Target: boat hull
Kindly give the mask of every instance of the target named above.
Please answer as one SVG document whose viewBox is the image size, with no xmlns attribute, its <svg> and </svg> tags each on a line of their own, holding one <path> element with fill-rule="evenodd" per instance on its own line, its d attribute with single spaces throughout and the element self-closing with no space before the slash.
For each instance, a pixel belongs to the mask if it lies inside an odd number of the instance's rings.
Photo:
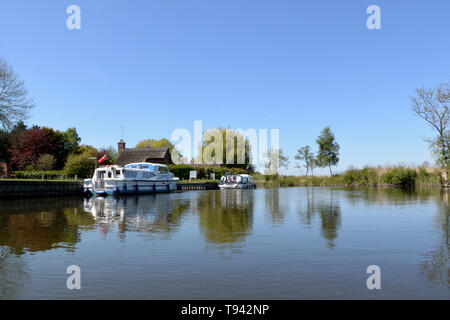
<svg viewBox="0 0 450 320">
<path fill-rule="evenodd" d="M 168 193 L 173 192 L 176 188 L 177 184 L 177 180 L 169 181 L 153 181 L 119 180 L 114 181 L 105 181 L 105 185 L 99 186 L 85 185 L 84 190 L 85 194 L 93 194 L 98 196 L 117 195 L 142 194 L 161 193 Z"/>
<path fill-rule="evenodd" d="M 257 186 L 253 183 L 222 183 L 218 185 L 220 189 L 224 190 L 225 189 L 255 189 L 256 187 Z"/>
</svg>

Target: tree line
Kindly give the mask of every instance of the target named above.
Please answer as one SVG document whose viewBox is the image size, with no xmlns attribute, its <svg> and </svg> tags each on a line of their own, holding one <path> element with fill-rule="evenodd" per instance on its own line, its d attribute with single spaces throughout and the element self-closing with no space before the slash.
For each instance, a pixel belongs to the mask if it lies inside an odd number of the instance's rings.
<svg viewBox="0 0 450 320">
<path fill-rule="evenodd" d="M 117 153 L 114 147 L 104 148 L 98 149 L 89 145 L 80 145 L 81 139 L 78 134 L 76 128 L 69 128 L 65 131 L 56 130 L 52 128 L 36 126 L 27 127 L 21 120 L 9 130 L 5 129 L 0 130 L 0 162 L 6 162 L 16 171 L 40 171 L 63 170 L 69 175 L 85 176 L 86 173 L 91 171 L 95 166 L 96 161 L 106 154 L 108 159 L 108 163 L 115 163 L 117 157 Z"/>
</svg>

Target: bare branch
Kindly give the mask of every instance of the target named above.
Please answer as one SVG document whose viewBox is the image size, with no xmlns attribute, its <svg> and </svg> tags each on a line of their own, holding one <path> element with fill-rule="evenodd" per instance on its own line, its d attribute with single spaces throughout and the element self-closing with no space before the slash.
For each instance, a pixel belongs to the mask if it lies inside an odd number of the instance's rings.
<svg viewBox="0 0 450 320">
<path fill-rule="evenodd" d="M 3 128 L 8 128 L 15 122 L 26 118 L 30 109 L 34 107 L 34 102 L 32 98 L 30 98 L 27 90 L 24 85 L 23 81 L 20 81 L 12 69 L 5 61 L 0 58 L 0 122 Z"/>
</svg>

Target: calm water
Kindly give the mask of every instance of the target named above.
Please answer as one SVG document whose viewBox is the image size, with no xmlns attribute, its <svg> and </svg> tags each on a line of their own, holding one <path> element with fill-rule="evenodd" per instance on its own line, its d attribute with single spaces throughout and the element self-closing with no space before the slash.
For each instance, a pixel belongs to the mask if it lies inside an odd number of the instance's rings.
<svg viewBox="0 0 450 320">
<path fill-rule="evenodd" d="M 373 299 L 450 298 L 449 225 L 450 204 L 447 195 L 435 190 L 408 192 L 397 190 L 351 190 L 320 188 L 289 188 L 225 191 L 200 191 L 121 198 L 96 199 L 60 198 L 5 201 L 0 202 L 0 299 L 92 298 L 121 299 L 295 299 L 311 298 L 329 299 L 362 298 Z M 82 269 L 81 290 L 67 290 L 66 285 L 66 267 L 76 264 Z M 368 290 L 366 286 L 366 268 L 370 265 L 380 265 L 382 290 Z"/>
</svg>

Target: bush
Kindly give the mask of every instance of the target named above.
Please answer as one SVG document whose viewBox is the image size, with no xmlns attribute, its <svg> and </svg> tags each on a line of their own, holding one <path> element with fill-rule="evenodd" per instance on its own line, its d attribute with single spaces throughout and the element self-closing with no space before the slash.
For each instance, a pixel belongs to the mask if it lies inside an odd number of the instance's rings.
<svg viewBox="0 0 450 320">
<path fill-rule="evenodd" d="M 76 176 L 80 178 L 91 178 L 95 170 L 96 160 L 88 159 L 93 156 L 90 152 L 85 152 L 79 155 L 70 155 L 68 159 L 64 168 L 64 172 L 69 176 L 73 177 Z"/>
<path fill-rule="evenodd" d="M 62 171 L 13 171 L 12 173 L 14 174 L 17 179 L 24 179 L 41 180 L 42 178 L 46 180 L 63 179 L 65 179 L 65 173 Z"/>
<path fill-rule="evenodd" d="M 366 186 L 371 185 L 377 185 L 378 182 L 376 169 L 368 167 L 365 167 L 362 169 L 349 168 L 342 176 L 342 183 L 346 185 L 362 185 Z"/>
<path fill-rule="evenodd" d="M 169 165 L 169 170 L 173 173 L 175 177 L 177 177 L 181 180 L 185 180 L 189 179 L 189 172 L 191 169 L 192 168 L 188 165 Z"/>
<path fill-rule="evenodd" d="M 46 171 L 48 171 L 54 169 L 56 163 L 56 159 L 53 155 L 49 154 L 44 154 L 40 156 L 36 162 L 36 166 L 37 170 Z"/>
<path fill-rule="evenodd" d="M 421 168 L 418 168 L 417 173 L 416 185 L 420 186 L 421 185 L 440 185 L 441 183 L 441 171 L 439 170 L 430 170 L 423 167 L 419 167 Z"/>
<path fill-rule="evenodd" d="M 408 187 L 414 187 L 417 176 L 417 171 L 413 169 L 401 167 L 394 168 L 388 169 L 388 171 L 381 176 L 381 181 L 384 183 L 401 187 L 405 188 Z"/>
</svg>

